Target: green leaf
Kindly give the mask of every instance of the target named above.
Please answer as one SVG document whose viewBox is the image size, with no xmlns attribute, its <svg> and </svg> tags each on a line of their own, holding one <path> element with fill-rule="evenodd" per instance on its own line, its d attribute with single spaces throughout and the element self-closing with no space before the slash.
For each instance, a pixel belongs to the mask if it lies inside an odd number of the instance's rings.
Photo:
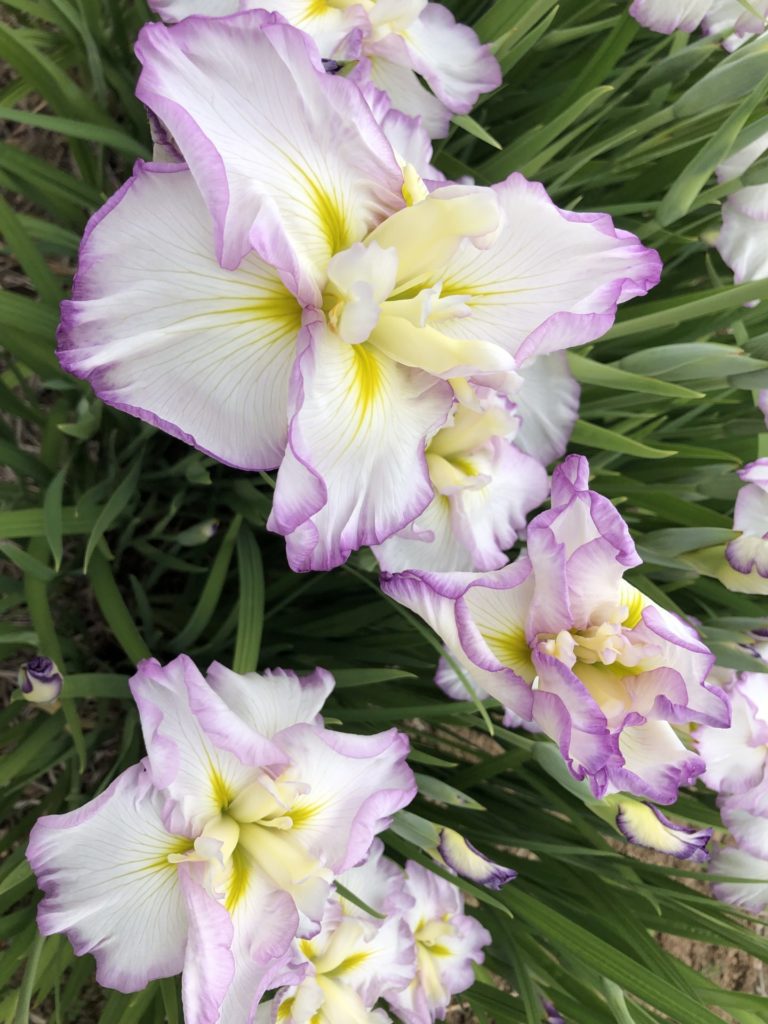
<svg viewBox="0 0 768 1024">
<path fill-rule="evenodd" d="M 83 571 L 87 573 L 92 559 L 96 551 L 98 545 L 105 533 L 124 510 L 136 492 L 141 466 L 141 459 L 136 459 L 126 474 L 117 486 L 100 512 L 97 518 L 89 537 L 86 548 L 83 567 Z"/>
<path fill-rule="evenodd" d="M 173 640 L 172 649 L 182 651 L 197 640 L 210 621 L 215 611 L 222 593 L 226 577 L 235 547 L 242 520 L 241 515 L 236 515 L 233 519 L 216 555 L 197 602 L 184 627 Z"/>
<path fill-rule="evenodd" d="M 576 379 L 583 383 L 595 385 L 614 390 L 625 391 L 682 399 L 700 399 L 705 397 L 704 393 L 663 380 L 648 376 L 629 372 L 613 364 L 605 364 L 591 358 L 587 358 L 570 350 L 567 354 L 570 367 Z"/>
<path fill-rule="evenodd" d="M 675 450 L 655 448 L 638 441 L 627 435 L 580 420 L 575 425 L 571 438 L 574 443 L 603 450 L 622 453 L 645 459 L 663 459 L 668 458 L 676 454 Z"/>
<path fill-rule="evenodd" d="M 264 618 L 264 601 L 265 597 L 263 568 L 261 555 L 257 541 L 249 527 L 243 523 L 237 537 L 237 553 L 239 588 L 238 622 L 235 649 L 232 666 L 234 672 L 242 673 L 255 671 L 258 664 Z"/>
<path fill-rule="evenodd" d="M 63 489 L 68 467 L 64 466 L 54 477 L 46 490 L 43 505 L 43 512 L 46 538 L 53 557 L 56 573 L 60 569 L 63 552 L 63 511 L 62 507 Z"/>
<path fill-rule="evenodd" d="M 468 115 L 454 115 L 452 119 L 453 123 L 474 137 L 497 149 L 501 150 L 501 144 L 480 124 L 475 119 Z"/>
</svg>

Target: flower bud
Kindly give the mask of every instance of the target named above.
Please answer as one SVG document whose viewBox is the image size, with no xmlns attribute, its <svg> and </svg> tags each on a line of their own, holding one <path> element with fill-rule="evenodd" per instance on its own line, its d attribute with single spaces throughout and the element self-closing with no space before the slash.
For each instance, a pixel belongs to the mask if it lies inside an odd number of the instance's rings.
<svg viewBox="0 0 768 1024">
<path fill-rule="evenodd" d="M 21 666 L 19 671 L 18 682 L 22 694 L 25 700 L 39 704 L 51 704 L 59 698 L 63 681 L 61 673 L 55 663 L 49 658 L 42 656 L 37 656 Z"/>
</svg>

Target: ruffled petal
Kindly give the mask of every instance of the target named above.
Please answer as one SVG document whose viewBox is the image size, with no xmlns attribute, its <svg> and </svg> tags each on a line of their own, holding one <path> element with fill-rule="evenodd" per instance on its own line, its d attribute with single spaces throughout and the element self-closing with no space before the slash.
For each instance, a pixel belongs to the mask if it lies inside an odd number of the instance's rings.
<svg viewBox="0 0 768 1024">
<path fill-rule="evenodd" d="M 160 816 L 164 800 L 152 786 L 146 768 L 141 763 L 126 770 L 103 793 L 84 806 L 66 814 L 39 818 L 31 833 L 27 857 L 45 897 L 38 908 L 38 926 L 44 935 L 65 932 L 77 955 L 92 954 L 97 962 L 96 978 L 100 984 L 126 993 L 141 990 L 152 980 L 172 976 L 182 970 L 188 923 L 187 913 L 175 866 L 167 858 L 190 847 L 190 840 L 168 833 Z"/>
<path fill-rule="evenodd" d="M 675 0 L 671 4 L 670 0 L 634 0 L 630 8 L 630 14 L 643 26 L 661 33 L 669 34 L 677 30 L 691 32 L 698 28 L 704 18 L 709 12 L 714 0 Z"/>
<path fill-rule="evenodd" d="M 416 794 L 415 780 L 406 760 L 409 748 L 407 736 L 394 730 L 369 736 L 339 733 L 304 725 L 296 725 L 280 735 L 281 746 L 290 756 L 296 777 L 309 784 L 309 792 L 297 798 L 290 811 L 294 823 L 290 834 L 337 873 L 359 863 L 368 855 L 375 835 L 387 827 L 393 814 L 410 803 Z"/>
<path fill-rule="evenodd" d="M 462 295 L 472 314 L 441 323 L 442 330 L 457 337 L 481 337 L 502 346 L 521 362 L 536 356 L 579 345 L 598 338 L 613 325 L 618 304 L 645 293 L 659 281 L 661 265 L 657 252 L 644 247 L 634 235 L 616 228 L 608 215 L 575 213 L 556 208 L 542 186 L 515 173 L 494 189 L 503 211 L 501 228 L 494 244 L 481 251 L 466 243 L 439 274 L 443 282 L 443 295 Z"/>
<path fill-rule="evenodd" d="M 333 676 L 324 669 L 318 669 L 306 676 L 300 676 L 288 670 L 279 669 L 239 674 L 214 661 L 207 673 L 207 682 L 229 708 L 260 735 L 271 738 L 282 730 L 297 723 L 321 724 L 320 712 L 324 703 L 334 686 Z"/>
<path fill-rule="evenodd" d="M 329 257 L 361 239 L 379 221 L 402 206 L 402 174 L 389 144 L 354 83 L 325 73 L 315 46 L 305 34 L 285 23 L 278 15 L 249 10 L 225 19 L 190 19 L 171 27 L 153 23 L 142 28 L 136 50 L 144 67 L 136 93 L 168 127 L 198 183 L 215 223 L 217 256 L 224 267 L 234 268 L 253 247 L 268 262 L 278 265 L 303 299 L 317 301 Z"/>
<path fill-rule="evenodd" d="M 202 864 L 182 864 L 179 869 L 188 905 L 190 926 L 183 980 L 184 1017 L 186 1024 L 242 1024 L 253 1021 L 258 1004 L 266 989 L 295 981 L 298 973 L 290 967 L 290 955 L 285 952 L 296 932 L 298 917 L 292 900 L 287 893 L 275 893 L 257 871 L 252 870 L 244 877 L 244 866 L 237 868 L 238 879 L 228 894 L 228 906 L 207 892 L 202 883 Z"/>
<path fill-rule="evenodd" d="M 618 737 L 618 745 L 623 764 L 611 765 L 610 780 L 617 789 L 649 798 L 663 804 L 673 804 L 677 798 L 679 786 L 692 785 L 706 768 L 704 760 L 685 747 L 668 722 L 652 721 L 641 725 L 625 726 Z"/>
<path fill-rule="evenodd" d="M 768 861 L 755 857 L 747 852 L 733 847 L 719 849 L 713 856 L 710 865 L 712 874 L 731 876 L 742 881 L 713 883 L 713 893 L 720 900 L 755 913 L 760 913 L 768 904 Z"/>
<path fill-rule="evenodd" d="M 212 222 L 190 172 L 181 164 L 139 164 L 127 184 L 91 219 L 84 236 L 72 300 L 63 303 L 58 354 L 64 369 L 90 382 L 101 399 L 160 428 L 228 464 L 251 470 L 275 468 L 283 455 L 288 429 L 288 383 L 302 317 L 300 306 L 272 268 L 250 253 L 235 271 L 223 271 L 216 261 Z"/>
<path fill-rule="evenodd" d="M 517 368 L 523 383 L 513 397 L 521 422 L 514 443 L 524 452 L 546 465 L 563 456 L 578 416 L 580 393 L 580 386 L 571 373 L 564 353 L 555 353 L 534 359 Z"/>
<path fill-rule="evenodd" d="M 480 95 L 499 87 L 502 79 L 500 66 L 488 46 L 481 44 L 475 32 L 468 26 L 458 23 L 447 8 L 437 3 L 427 3 L 418 18 L 409 25 L 405 37 L 407 49 L 413 61 L 413 68 L 422 75 L 450 111 L 463 114 L 469 113 Z"/>
<path fill-rule="evenodd" d="M 204 15 L 210 17 L 216 17 L 229 15 L 244 9 L 248 0 L 148 0 L 148 4 L 151 10 L 155 11 L 164 20 L 170 22 L 180 21 L 187 17 L 195 15 Z"/>
<path fill-rule="evenodd" d="M 425 450 L 428 437 L 446 420 L 452 404 L 451 386 L 419 372 L 402 367 L 366 344 L 349 345 L 318 323 L 302 354 L 294 385 L 294 415 L 291 422 L 288 449 L 279 474 L 268 528 L 286 535 L 289 562 L 293 570 L 328 569 L 345 561 L 351 552 L 364 545 L 378 544 L 414 520 L 428 506 L 433 494 L 426 463 Z"/>
<path fill-rule="evenodd" d="M 414 71 L 408 66 L 409 60 L 403 40 L 397 37 L 389 37 L 386 47 L 380 46 L 368 58 L 361 61 L 349 77 L 360 82 L 368 80 L 388 95 L 394 107 L 408 115 L 420 119 L 430 138 L 442 138 L 449 133 L 451 121 L 451 113 L 442 101 L 435 96 L 423 85 Z"/>
<path fill-rule="evenodd" d="M 742 189 L 730 195 L 722 206 L 722 227 L 716 246 L 725 263 L 733 270 L 735 283 L 739 284 L 768 277 L 768 185 L 754 185 Z"/>
<path fill-rule="evenodd" d="M 254 779 L 254 769 L 260 767 L 282 767 L 289 759 L 283 751 L 251 728 L 215 694 L 188 657 L 181 655 L 164 667 L 153 659 L 142 661 L 130 683 L 139 711 L 153 783 L 171 798 L 168 822 L 172 829 L 199 835 L 210 820 L 215 819 L 241 789 Z"/>
</svg>

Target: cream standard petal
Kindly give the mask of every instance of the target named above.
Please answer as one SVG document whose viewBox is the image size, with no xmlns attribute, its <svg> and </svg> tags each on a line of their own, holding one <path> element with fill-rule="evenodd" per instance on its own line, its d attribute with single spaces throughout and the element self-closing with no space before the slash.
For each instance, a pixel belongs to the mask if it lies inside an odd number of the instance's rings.
<svg viewBox="0 0 768 1024">
<path fill-rule="evenodd" d="M 302 311 L 275 271 L 253 254 L 248 256 L 235 271 L 223 271 L 216 261 L 212 222 L 191 175 L 182 165 L 138 165 L 132 178 L 91 221 L 84 238 L 72 300 L 63 304 L 58 354 L 64 368 L 90 382 L 102 400 L 141 418 L 229 464 L 251 470 L 275 468 L 282 457 L 287 431 L 288 380 L 295 353 Z"/>
<path fill-rule="evenodd" d="M 98 983 L 125 992 L 139 991 L 152 979 L 172 976 L 182 970 L 187 929 L 187 914 L 175 867 L 168 857 L 190 848 L 191 840 L 167 833 L 160 816 L 164 799 L 151 787 L 147 770 L 140 763 L 123 772 L 101 796 L 69 814 L 41 817 L 32 830 L 27 856 L 45 897 L 38 910 L 38 924 L 43 935 L 65 932 L 78 955 L 90 953 L 96 958 Z"/>
<path fill-rule="evenodd" d="M 200 186 L 216 225 L 218 256 L 223 266 L 234 268 L 252 247 L 270 262 L 294 264 L 289 270 L 306 299 L 323 284 L 325 267 L 331 256 L 361 239 L 375 224 L 403 205 L 401 172 L 391 148 L 356 86 L 341 77 L 325 74 L 315 44 L 301 32 L 265 11 L 249 11 L 224 19 L 191 19 L 172 27 L 150 23 L 141 31 L 136 51 L 144 66 L 136 93 L 166 124 Z"/>
</svg>

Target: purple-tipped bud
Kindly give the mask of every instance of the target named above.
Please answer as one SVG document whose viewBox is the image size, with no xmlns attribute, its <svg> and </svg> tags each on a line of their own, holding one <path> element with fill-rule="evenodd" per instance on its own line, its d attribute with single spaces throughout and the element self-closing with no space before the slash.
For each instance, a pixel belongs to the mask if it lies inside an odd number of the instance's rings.
<svg viewBox="0 0 768 1024">
<path fill-rule="evenodd" d="M 551 1001 L 544 999 L 543 1002 L 544 1009 L 547 1015 L 546 1020 L 546 1024 L 565 1024 L 564 1018 L 560 1015 L 555 1006 Z"/>
<path fill-rule="evenodd" d="M 59 698 L 62 686 L 63 678 L 56 664 L 49 658 L 42 656 L 37 656 L 21 666 L 19 671 L 18 682 L 22 694 L 25 700 L 39 704 L 51 704 Z"/>
<path fill-rule="evenodd" d="M 492 861 L 477 849 L 466 839 L 457 832 L 449 828 L 441 828 L 437 850 L 440 857 L 447 866 L 459 875 L 487 888 L 497 890 L 517 876 L 515 871 Z"/>
</svg>

